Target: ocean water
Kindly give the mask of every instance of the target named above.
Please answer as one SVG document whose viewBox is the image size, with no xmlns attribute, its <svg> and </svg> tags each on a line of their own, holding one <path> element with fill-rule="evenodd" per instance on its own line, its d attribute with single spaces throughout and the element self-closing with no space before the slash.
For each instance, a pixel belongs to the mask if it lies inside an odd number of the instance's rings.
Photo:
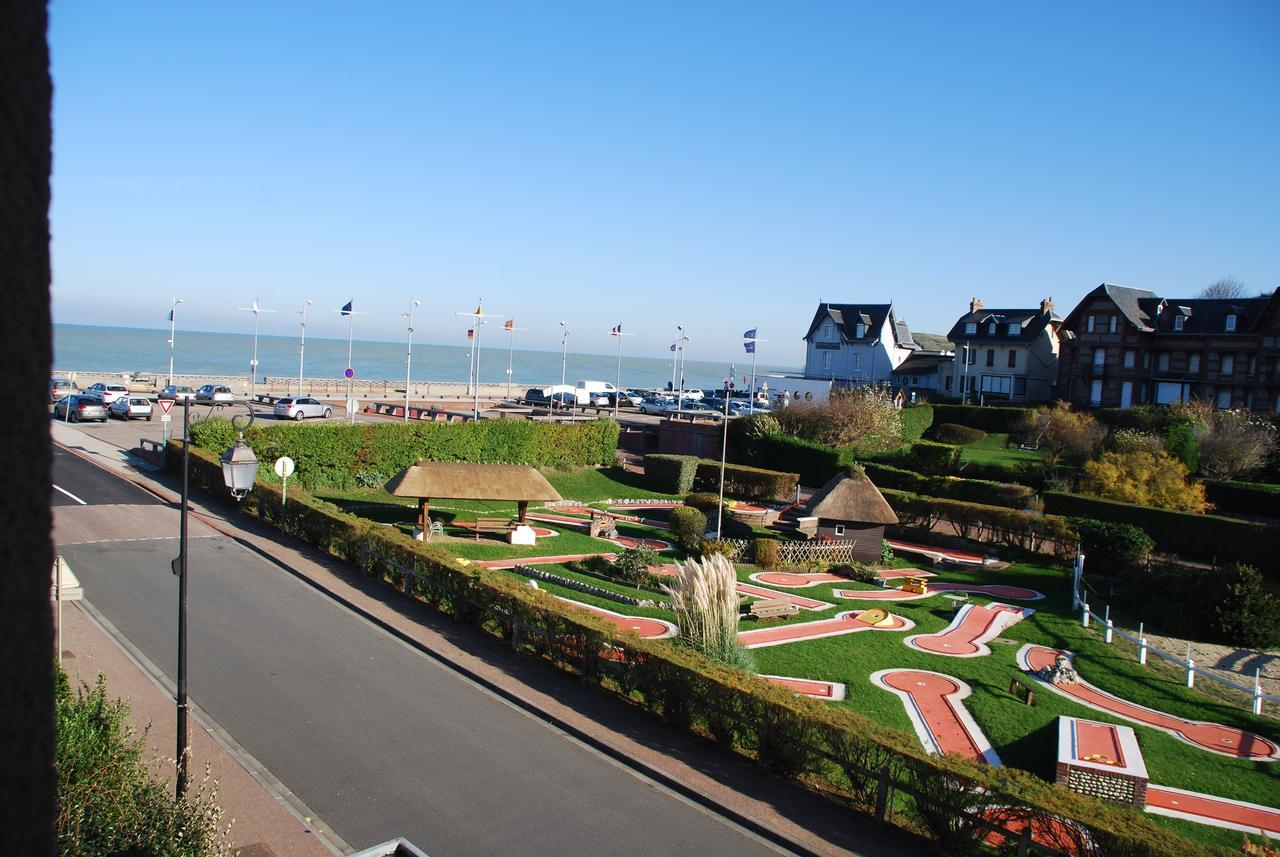
<svg viewBox="0 0 1280 857">
<path fill-rule="evenodd" d="M 159 377 L 168 374 L 168 331 L 101 326 L 54 324 L 54 367 L 59 371 L 115 373 L 145 371 Z M 248 376 L 253 345 L 252 335 L 177 330 L 175 337 L 174 373 L 179 374 Z M 470 348 L 414 343 L 411 375 L 414 382 L 437 381 L 467 382 L 470 369 Z M 357 378 L 371 380 L 401 380 L 405 377 L 406 343 L 355 340 L 352 345 L 352 362 Z M 560 383 L 562 353 L 515 349 L 511 356 L 513 386 L 530 386 Z M 258 339 L 258 376 L 297 378 L 300 346 L 296 338 L 260 335 Z M 304 372 L 307 378 L 341 378 L 347 365 L 347 340 L 307 337 Z M 672 382 L 672 361 L 624 355 L 620 371 L 623 387 L 658 388 Z M 566 380 L 571 384 L 583 379 L 613 381 L 617 370 L 616 355 L 577 354 L 570 351 L 566 364 Z M 481 341 L 480 380 L 484 383 L 506 383 L 508 359 L 504 336 Z M 685 387 L 719 387 L 728 370 L 728 363 L 685 361 Z M 757 374 L 795 372 L 794 368 L 758 364 Z M 750 359 L 740 359 L 736 365 L 740 378 L 750 372 Z"/>
</svg>

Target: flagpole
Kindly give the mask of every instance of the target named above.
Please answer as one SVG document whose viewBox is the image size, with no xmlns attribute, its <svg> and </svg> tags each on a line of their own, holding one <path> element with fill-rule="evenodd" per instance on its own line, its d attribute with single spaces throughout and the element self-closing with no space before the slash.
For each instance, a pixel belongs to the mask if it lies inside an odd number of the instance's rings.
<svg viewBox="0 0 1280 857">
<path fill-rule="evenodd" d="M 471 373 L 473 404 L 473 419 L 478 421 L 479 417 L 478 397 L 480 352 L 479 348 L 480 328 L 486 318 L 501 318 L 501 316 L 483 313 L 483 300 L 481 299 L 474 313 L 454 313 L 458 316 L 471 317 L 473 321 L 471 344 L 472 349 L 471 360 Z"/>
<path fill-rule="evenodd" d="M 516 330 L 526 330 L 521 328 L 515 328 L 513 320 L 510 320 L 506 323 L 505 328 L 509 335 L 509 355 L 507 371 L 507 398 L 511 400 L 511 389 L 513 370 L 512 356 L 513 354 L 513 335 Z"/>
<path fill-rule="evenodd" d="M 756 386 L 756 374 L 757 344 L 761 342 L 768 342 L 768 340 L 761 339 L 756 336 L 758 328 L 752 328 L 743 334 L 743 340 L 744 347 L 752 356 L 751 382 L 749 410 L 749 416 L 754 414 L 754 409 Z"/>
<path fill-rule="evenodd" d="M 677 368 L 679 357 L 679 343 L 683 328 L 677 325 L 677 336 L 672 351 L 676 352 L 673 356 L 672 360 L 673 366 L 673 372 L 671 384 L 671 389 L 674 394 L 676 387 Z"/>
<path fill-rule="evenodd" d="M 615 380 L 614 403 L 613 415 L 615 420 L 618 418 L 618 412 L 621 395 L 620 373 L 622 350 L 622 336 L 634 334 L 623 334 L 621 322 L 616 327 L 611 330 L 611 335 L 615 336 L 618 340 L 617 349 L 617 364 Z"/>
<path fill-rule="evenodd" d="M 299 359 L 298 394 L 300 398 L 303 394 L 304 363 L 305 343 L 306 309 L 313 302 L 309 299 L 304 298 L 303 309 L 296 314 L 300 317 L 300 338 Z"/>
<path fill-rule="evenodd" d="M 475 326 L 475 377 L 473 407 L 473 419 L 478 421 L 479 417 L 478 397 L 479 387 L 480 358 L 481 354 L 480 339 L 482 320 L 478 319 Z"/>
<path fill-rule="evenodd" d="M 275 310 L 261 309 L 256 298 L 251 307 L 239 307 L 240 310 L 252 312 L 255 318 L 250 377 L 250 389 L 249 400 L 251 410 L 256 392 L 256 373 L 258 364 L 257 353 L 260 313 L 265 312 L 275 312 Z"/>
<path fill-rule="evenodd" d="M 409 310 L 405 316 L 408 320 L 406 371 L 406 383 L 404 413 L 404 421 L 407 422 L 409 418 L 411 375 L 413 324 L 413 308 L 420 305 L 420 300 L 411 298 Z"/>
<path fill-rule="evenodd" d="M 332 311 L 348 317 L 348 352 L 347 369 L 353 369 L 352 363 L 353 355 L 353 334 L 354 314 L 371 314 L 366 312 L 356 312 L 353 307 L 354 298 L 343 307 Z M 347 406 L 350 416 L 351 425 L 355 422 L 355 411 L 352 406 L 354 371 L 352 371 L 351 377 L 347 377 Z"/>
<path fill-rule="evenodd" d="M 183 302 L 175 296 L 171 306 L 170 317 L 169 358 L 169 362 L 168 385 L 173 386 L 174 366 L 175 315 L 176 306 Z"/>
</svg>

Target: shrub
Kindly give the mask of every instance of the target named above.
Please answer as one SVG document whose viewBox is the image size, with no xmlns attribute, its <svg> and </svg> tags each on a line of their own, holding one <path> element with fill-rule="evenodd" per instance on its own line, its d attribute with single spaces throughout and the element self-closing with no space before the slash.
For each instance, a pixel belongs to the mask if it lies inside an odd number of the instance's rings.
<svg viewBox="0 0 1280 857">
<path fill-rule="evenodd" d="M 645 476 L 645 485 L 649 490 L 662 493 L 684 495 L 692 489 L 697 466 L 699 460 L 692 456 L 661 454 L 648 454 L 644 458 Z"/>
<path fill-rule="evenodd" d="M 775 568 L 780 562 L 780 544 L 776 539 L 768 538 L 757 538 L 754 542 L 754 559 L 756 564 L 766 568 Z"/>
<path fill-rule="evenodd" d="M 936 404 L 932 406 L 934 411 L 934 422 L 956 424 L 982 430 L 988 433 L 1014 434 L 1032 410 L 1021 407 L 987 406 L 948 404 Z"/>
<path fill-rule="evenodd" d="M 1177 460 L 1165 453 L 1156 454 L 1139 450 L 1127 453 L 1104 452 L 1097 461 L 1090 461 L 1085 464 L 1082 492 L 1108 499 L 1179 511 L 1202 512 L 1205 507 L 1205 490 L 1203 486 L 1189 481 L 1186 468 Z"/>
<path fill-rule="evenodd" d="M 1133 524 L 1151 536 L 1159 550 L 1194 559 L 1225 562 L 1236 561 L 1252 564 L 1265 572 L 1280 569 L 1280 526 L 1217 516 L 1165 510 L 1088 496 L 1049 491 L 1043 493 L 1046 513 L 1077 516 Z"/>
<path fill-rule="evenodd" d="M 1108 440 L 1108 445 L 1112 450 L 1120 453 L 1143 452 L 1158 454 L 1166 451 L 1164 438 L 1160 434 L 1148 433 L 1126 428 L 1113 431 Z"/>
<path fill-rule="evenodd" d="M 1213 610 L 1216 621 L 1216 630 L 1227 643 L 1257 650 L 1268 650 L 1280 644 L 1280 599 L 1267 588 L 1260 572 L 1251 566 L 1242 564 L 1232 564 L 1218 570 L 1220 595 Z"/>
<path fill-rule="evenodd" d="M 782 433 L 781 426 L 775 418 L 768 414 L 753 414 L 745 418 L 733 422 L 730 427 L 730 434 L 738 436 L 741 456 L 748 462 L 762 460 L 760 445 L 763 439 Z"/>
<path fill-rule="evenodd" d="M 773 414 L 785 433 L 808 440 L 834 446 L 855 446 L 863 452 L 874 452 L 895 448 L 901 444 L 903 435 L 900 409 L 894 406 L 892 395 L 885 388 L 867 386 L 851 389 L 832 389 L 826 402 L 818 405 L 794 404 Z"/>
<path fill-rule="evenodd" d="M 1141 529 L 1131 524 L 1103 521 L 1089 518 L 1073 517 L 1068 520 L 1080 537 L 1081 550 L 1085 553 L 1091 568 L 1095 568 L 1106 574 L 1116 574 L 1132 571 L 1147 561 L 1155 544 L 1154 540 Z"/>
<path fill-rule="evenodd" d="M 700 510 L 690 507 L 683 506 L 672 509 L 668 519 L 669 524 L 678 543 L 687 551 L 695 552 L 700 550 L 707 528 L 707 519 L 705 514 Z"/>
<path fill-rule="evenodd" d="M 731 560 L 736 550 L 734 544 L 721 538 L 703 540 L 701 545 L 700 552 L 704 558 L 714 555 L 719 555 Z"/>
<path fill-rule="evenodd" d="M 1269 517 L 1280 517 L 1280 484 L 1212 480 L 1207 479 L 1202 482 L 1206 490 L 1206 498 L 1218 511 L 1229 511 Z"/>
<path fill-rule="evenodd" d="M 1261 416 L 1242 409 L 1215 411 L 1208 430 L 1199 440 L 1199 472 L 1214 478 L 1229 479 L 1261 469 L 1278 449 L 1277 428 Z"/>
<path fill-rule="evenodd" d="M 905 458 L 907 464 L 912 470 L 931 475 L 943 475 L 952 472 L 958 463 L 960 452 L 957 446 L 927 441 L 918 441 L 910 446 Z"/>
<path fill-rule="evenodd" d="M 1078 465 L 1091 458 L 1107 436 L 1107 429 L 1090 414 L 1073 410 L 1068 403 L 1060 401 L 1051 407 L 1041 407 L 1037 412 L 1037 417 L 1043 424 L 1039 434 L 1041 447 L 1047 450 L 1047 463 L 1052 467 L 1062 460 Z"/>
<path fill-rule="evenodd" d="M 901 429 L 901 439 L 903 443 L 912 443 L 920 439 L 923 435 L 934 423 L 934 411 L 932 405 L 917 405 L 904 408 L 900 411 Z"/>
<path fill-rule="evenodd" d="M 90 855 L 172 855 L 176 857 L 214 857 L 231 853 L 226 829 L 218 830 L 223 812 L 216 805 L 216 783 L 193 788 L 180 803 L 170 796 L 167 782 L 154 781 L 143 758 L 144 742 L 127 724 L 128 704 L 108 697 L 105 680 L 100 674 L 93 689 L 84 685 L 74 694 L 64 671 L 55 666 L 56 745 L 54 762 L 58 786 L 58 812 L 56 827 L 59 854 Z"/>
<path fill-rule="evenodd" d="M 752 459 L 754 463 L 767 464 L 780 470 L 798 474 L 799 483 L 818 488 L 853 463 L 855 457 L 851 449 L 834 447 L 800 439 L 783 433 L 762 438 L 758 443 L 760 458 Z"/>
<path fill-rule="evenodd" d="M 942 443 L 961 445 L 966 445 L 976 443 L 984 439 L 987 433 L 979 429 L 952 423 L 945 423 L 936 426 L 933 430 L 934 439 Z"/>
<path fill-rule="evenodd" d="M 707 492 L 696 492 L 686 496 L 684 503 L 686 506 L 698 509 L 708 515 L 715 513 L 720 506 L 720 502 L 718 494 Z"/>
<path fill-rule="evenodd" d="M 882 541 L 882 546 L 881 561 L 883 565 L 890 565 L 895 559 L 895 555 L 889 541 L 886 539 Z"/>
<path fill-rule="evenodd" d="M 646 577 L 648 568 L 659 564 L 661 560 L 657 552 L 642 543 L 638 547 L 624 549 L 612 566 L 613 575 L 624 582 L 639 585 Z"/>
<path fill-rule="evenodd" d="M 798 474 L 736 464 L 726 464 L 724 470 L 724 491 L 726 496 L 747 499 L 788 501 L 794 497 L 799 478 Z M 721 470 L 720 462 L 702 459 L 697 461 L 693 486 L 700 492 L 711 492 L 718 496 Z"/>
<path fill-rule="evenodd" d="M 908 470 L 874 462 L 868 462 L 862 465 L 865 472 L 878 487 L 887 487 L 927 495 L 1024 509 L 1034 493 L 1025 485 L 982 480 L 943 476 L 925 476 Z"/>
<path fill-rule="evenodd" d="M 703 560 L 690 559 L 678 565 L 675 579 L 663 588 L 668 593 L 680 630 L 680 641 L 711 660 L 750 669 L 751 657 L 737 640 L 739 616 L 736 573 L 732 564 L 725 556 L 717 553 L 706 556 Z"/>
<path fill-rule="evenodd" d="M 902 526 L 932 532 L 939 523 L 949 524 L 955 536 L 975 541 L 1018 548 L 1033 552 L 1046 552 L 1051 549 L 1059 558 L 1074 555 L 1078 538 L 1074 530 L 1064 518 L 1054 515 L 1038 515 L 1001 507 L 919 495 L 883 488 L 881 492 L 898 517 Z"/>
<path fill-rule="evenodd" d="M 1165 440 L 1168 451 L 1184 465 L 1189 472 L 1195 472 L 1199 469 L 1200 449 L 1200 440 L 1207 427 L 1203 410 L 1192 406 L 1180 405 L 1170 410 L 1165 429 Z"/>
</svg>

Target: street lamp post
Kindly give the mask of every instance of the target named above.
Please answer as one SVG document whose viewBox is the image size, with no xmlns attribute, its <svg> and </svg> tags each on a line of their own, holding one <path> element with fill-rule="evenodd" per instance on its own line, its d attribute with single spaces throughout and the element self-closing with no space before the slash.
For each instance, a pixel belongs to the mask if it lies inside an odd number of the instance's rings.
<svg viewBox="0 0 1280 857">
<path fill-rule="evenodd" d="M 476 311 L 472 313 L 454 313 L 458 316 L 469 317 L 474 320 L 472 341 L 473 409 L 473 419 L 479 421 L 479 376 L 480 354 L 480 326 L 487 323 L 484 319 L 491 318 L 501 318 L 501 316 L 483 313 L 483 300 L 481 299 L 478 304 Z"/>
<path fill-rule="evenodd" d="M 514 327 L 514 322 L 512 318 L 504 323 L 504 329 L 508 332 L 509 338 L 509 343 L 508 366 L 506 371 L 507 379 L 507 398 L 511 399 L 513 348 L 513 335 L 515 331 L 526 329 Z"/>
<path fill-rule="evenodd" d="M 188 569 L 189 541 L 188 537 L 191 405 L 190 397 L 183 400 L 183 457 L 180 517 L 180 552 L 172 566 L 179 579 L 176 716 L 176 770 L 175 791 L 179 801 L 184 797 L 187 788 L 189 755 L 188 732 L 187 653 Z M 234 497 L 239 501 L 252 489 L 258 468 L 257 458 L 244 439 L 243 431 L 253 424 L 255 416 L 251 403 L 244 403 L 248 411 L 248 420 L 242 427 L 238 421 L 243 417 L 237 414 L 231 422 L 238 431 L 237 441 L 221 457 L 224 482 Z"/>
<path fill-rule="evenodd" d="M 566 385 L 567 363 L 567 342 L 570 332 L 567 326 L 567 322 L 562 320 L 559 323 L 562 329 L 562 371 L 560 396 L 562 401 L 564 397 L 563 389 Z M 558 406 L 561 400 L 555 400 L 553 396 L 554 403 Z"/>
<path fill-rule="evenodd" d="M 349 375 L 346 370 L 344 373 L 347 383 L 346 401 L 351 423 L 354 424 L 355 409 L 351 405 L 353 396 L 352 394 L 354 375 L 352 363 L 353 345 L 353 324 L 354 316 L 358 314 L 369 316 L 369 312 L 358 312 L 353 310 L 354 298 L 339 309 L 330 310 L 348 318 L 348 351 L 347 370 L 351 370 Z"/>
<path fill-rule="evenodd" d="M 611 334 L 617 338 L 617 361 L 615 381 L 614 402 L 614 414 L 615 421 L 618 417 L 618 411 L 621 395 L 620 374 L 622 350 L 622 337 L 628 335 L 635 335 L 631 333 L 623 334 L 621 322 L 611 329 Z"/>
<path fill-rule="evenodd" d="M 300 322 L 299 370 L 298 381 L 298 390 L 297 394 L 300 398 L 303 394 L 305 336 L 306 318 L 306 309 L 312 304 L 312 300 L 304 298 L 303 309 L 297 312 Z"/>
<path fill-rule="evenodd" d="M 260 313 L 276 311 L 260 308 L 256 298 L 250 307 L 239 307 L 238 310 L 252 312 L 254 316 L 254 331 L 250 378 L 250 392 L 249 397 L 250 403 L 254 400 L 256 389 L 256 375 L 258 364 L 257 353 Z"/>
<path fill-rule="evenodd" d="M 175 311 L 177 306 L 184 301 L 175 297 L 173 301 L 169 315 L 170 327 L 170 336 L 168 341 L 169 349 L 169 360 L 168 385 L 172 386 L 174 382 L 174 352 L 175 330 Z"/>
<path fill-rule="evenodd" d="M 690 338 L 682 333 L 678 341 L 679 346 L 678 350 L 679 364 L 679 390 L 678 397 L 676 401 L 678 410 L 682 409 L 684 404 L 685 374 L 685 357 L 686 345 Z M 677 329 L 684 331 L 682 326 Z"/>
<path fill-rule="evenodd" d="M 416 299 L 411 299 L 408 313 L 402 316 L 408 320 L 408 341 L 406 363 L 406 383 L 404 413 L 404 421 L 408 421 L 409 417 L 411 374 L 413 323 L 413 311 L 415 306 L 420 306 L 420 301 Z"/>
</svg>

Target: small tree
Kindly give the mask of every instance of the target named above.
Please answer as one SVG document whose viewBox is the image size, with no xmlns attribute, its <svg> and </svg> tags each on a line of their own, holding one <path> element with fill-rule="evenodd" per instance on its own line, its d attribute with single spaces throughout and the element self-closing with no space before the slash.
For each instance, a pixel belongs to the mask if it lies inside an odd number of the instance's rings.
<svg viewBox="0 0 1280 857">
<path fill-rule="evenodd" d="M 1089 413 L 1073 411 L 1066 402 L 1057 402 L 1053 407 L 1040 407 L 1036 413 L 1044 422 L 1039 444 L 1048 451 L 1047 462 L 1050 466 L 1056 466 L 1060 460 L 1065 460 L 1078 466 L 1094 455 L 1107 435 L 1107 429 Z"/>
<path fill-rule="evenodd" d="M 1229 274 L 1214 281 L 1200 291 L 1197 297 L 1205 299 L 1223 299 L 1244 297 L 1246 284 Z"/>
<path fill-rule="evenodd" d="M 1232 564 L 1219 570 L 1221 587 L 1219 596 L 1214 607 L 1217 629 L 1223 639 L 1233 644 L 1264 650 L 1280 644 L 1280 599 L 1268 590 L 1260 572 L 1251 566 L 1240 564 Z"/>
<path fill-rule="evenodd" d="M 894 407 L 892 397 L 887 389 L 869 386 L 846 390 L 832 390 L 828 402 L 818 405 L 794 404 L 773 414 L 782 430 L 797 437 L 833 446 L 855 446 L 862 452 L 877 452 L 894 448 L 902 444 L 902 424 L 900 411 Z"/>
<path fill-rule="evenodd" d="M 673 508 L 668 519 L 674 536 L 684 549 L 691 552 L 699 551 L 707 529 L 707 516 L 698 509 L 686 506 Z"/>
<path fill-rule="evenodd" d="M 731 561 L 717 552 L 699 560 L 689 559 L 679 565 L 676 577 L 671 584 L 664 586 L 677 618 L 681 642 L 715 661 L 746 669 L 753 669 L 752 658 L 737 640 L 739 613 L 735 571 Z"/>
<path fill-rule="evenodd" d="M 1199 443 L 1199 471 L 1207 476 L 1220 479 L 1233 479 L 1243 474 L 1260 469 L 1277 450 L 1277 432 L 1275 426 L 1259 416 L 1241 409 L 1216 411 Z"/>
<path fill-rule="evenodd" d="M 1109 499 L 1166 509 L 1199 513 L 1205 510 L 1205 490 L 1203 485 L 1189 482 L 1187 469 L 1177 460 L 1167 454 L 1140 450 L 1126 453 L 1105 452 L 1095 461 L 1085 463 L 1082 492 Z"/>
<path fill-rule="evenodd" d="M 637 587 L 646 579 L 647 569 L 660 563 L 660 558 L 658 553 L 640 541 L 637 547 L 624 549 L 613 564 L 614 573 L 622 581 L 633 584 Z"/>
</svg>

